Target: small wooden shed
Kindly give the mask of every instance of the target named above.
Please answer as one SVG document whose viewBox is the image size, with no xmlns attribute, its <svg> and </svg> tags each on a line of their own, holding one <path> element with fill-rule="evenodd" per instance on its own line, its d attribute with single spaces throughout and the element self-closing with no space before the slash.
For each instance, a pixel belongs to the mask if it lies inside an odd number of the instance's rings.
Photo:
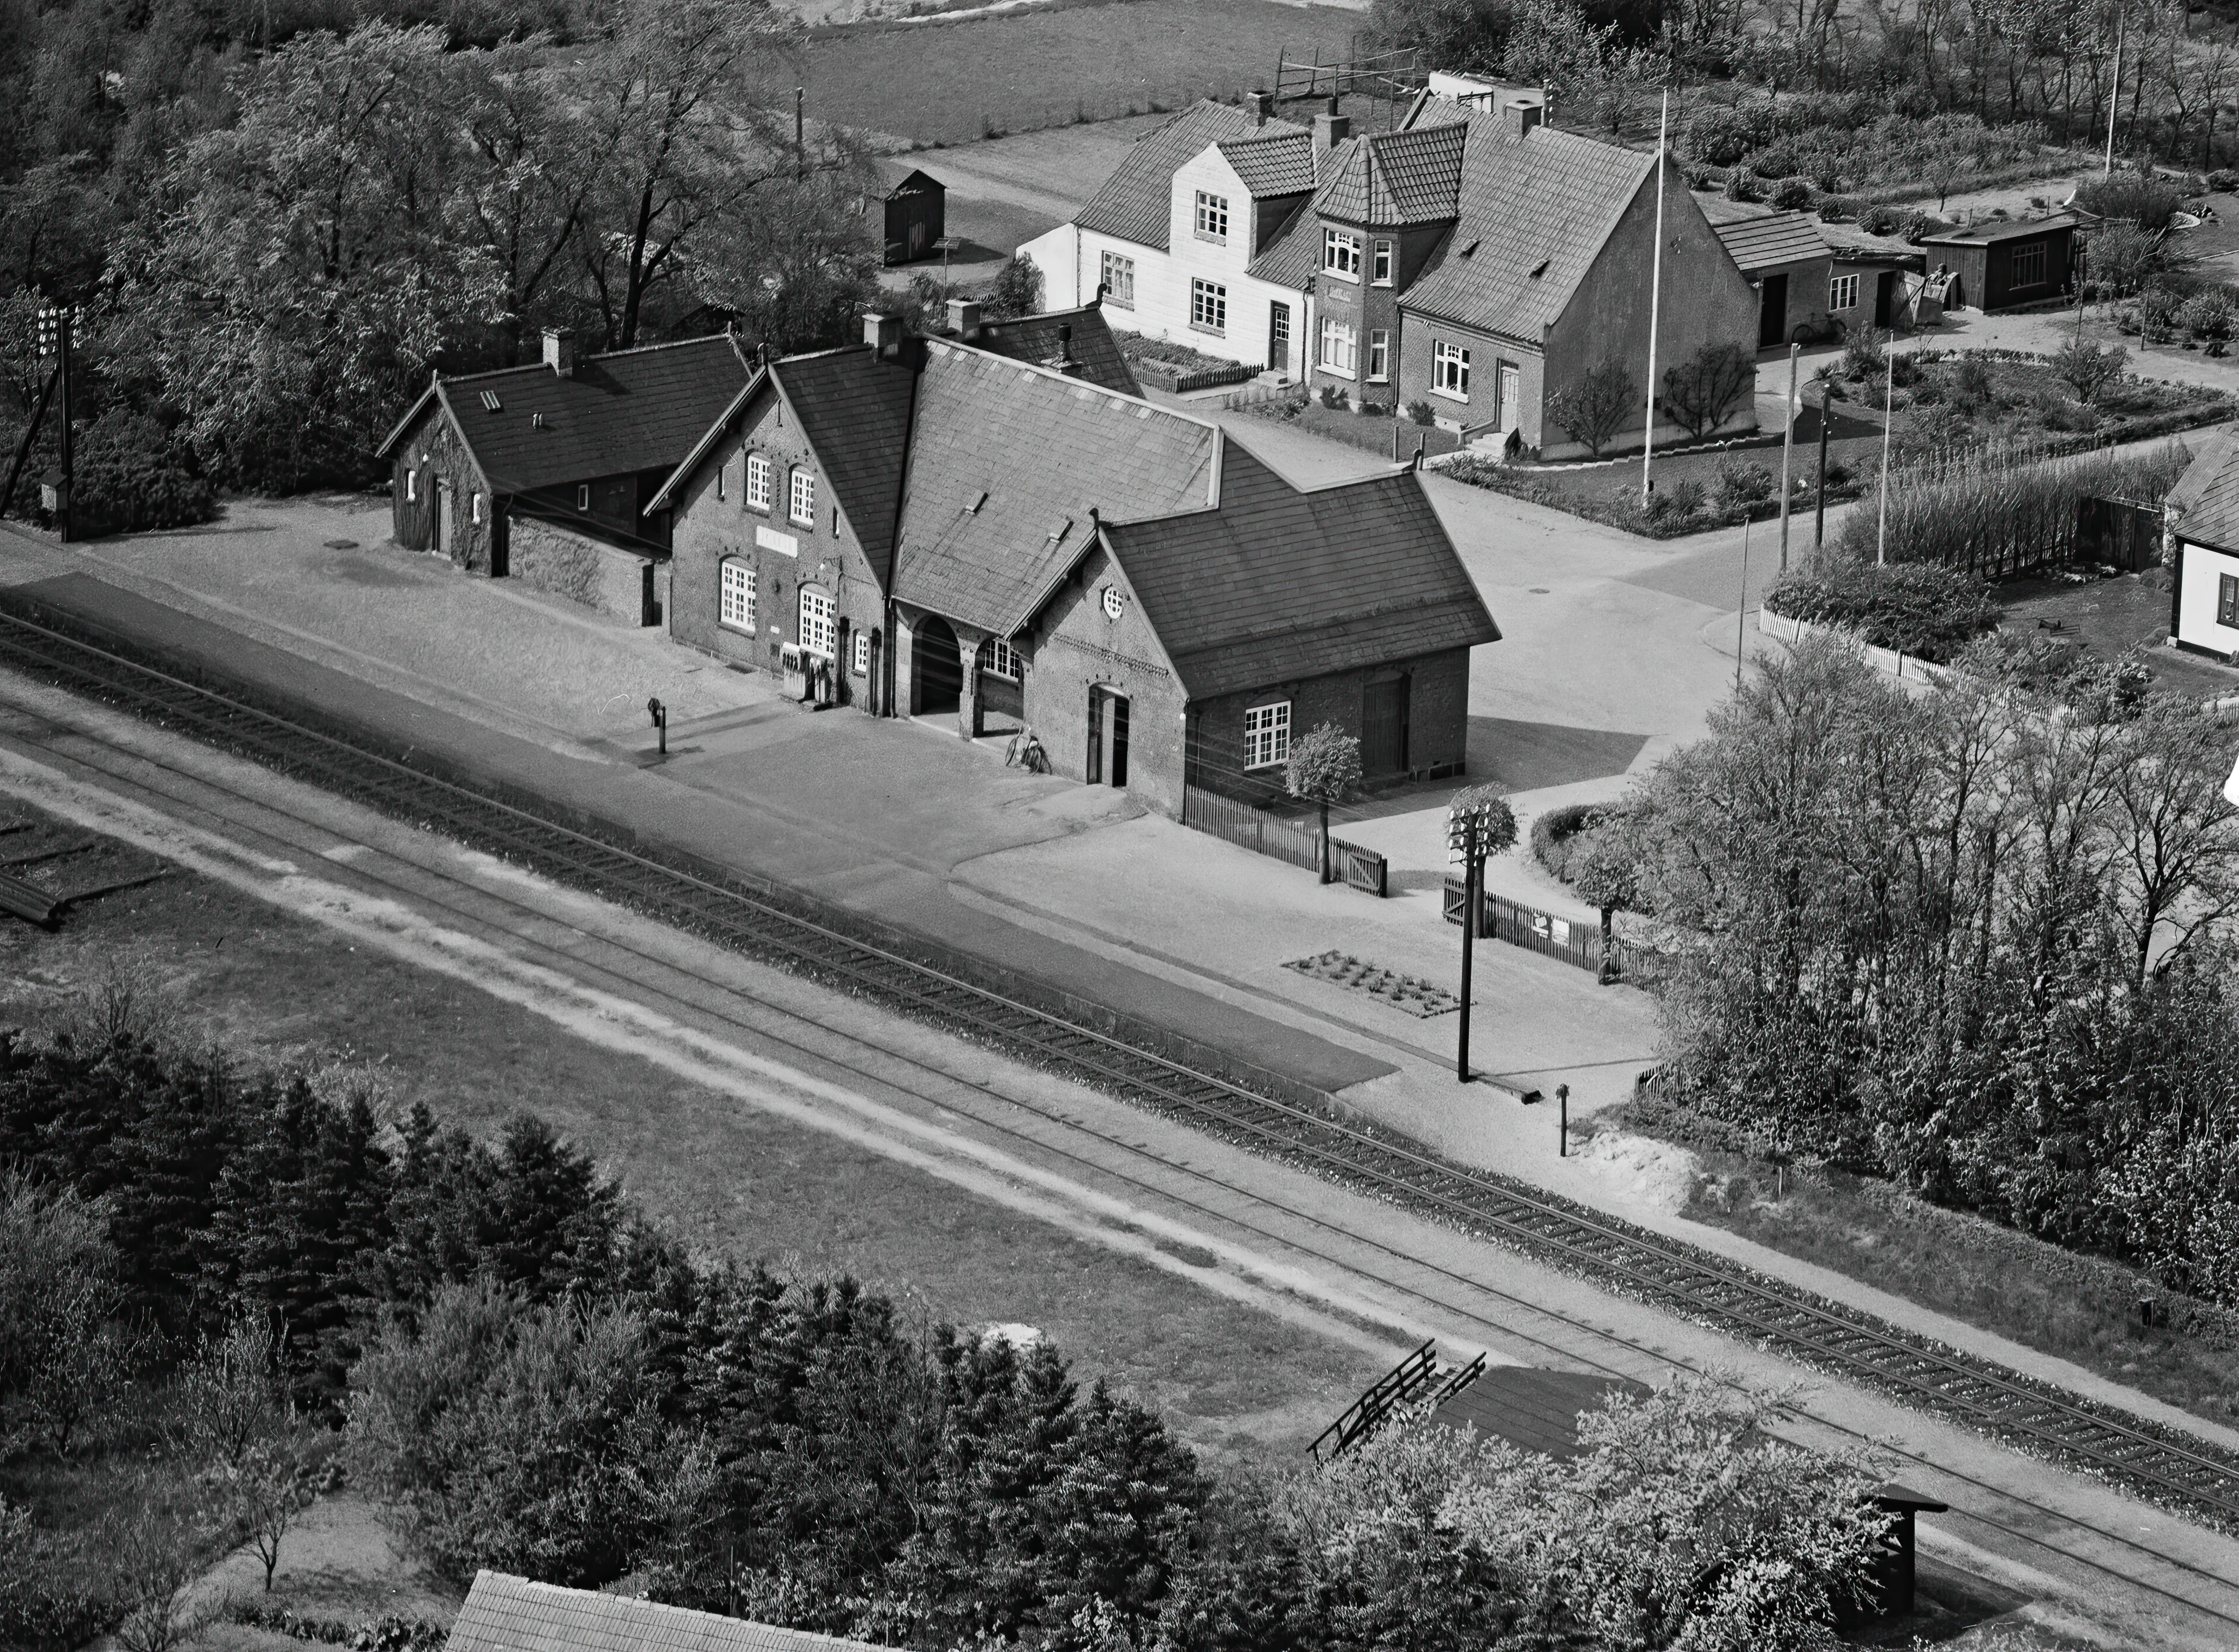
<svg viewBox="0 0 2239 1652">
<path fill-rule="evenodd" d="M 914 169 L 889 189 L 884 198 L 884 263 L 887 268 L 930 258 L 938 255 L 938 243 L 945 236 L 945 185 L 922 170 Z"/>
<path fill-rule="evenodd" d="M 1990 311 L 2056 299 L 2067 290 L 2072 279 L 2077 219 L 2072 213 L 2030 220 L 1989 220 L 1945 233 L 1923 236 L 1919 243 L 1933 275 L 1946 269 L 1957 279 L 1947 285 L 1946 309 L 1969 307 Z"/>
</svg>

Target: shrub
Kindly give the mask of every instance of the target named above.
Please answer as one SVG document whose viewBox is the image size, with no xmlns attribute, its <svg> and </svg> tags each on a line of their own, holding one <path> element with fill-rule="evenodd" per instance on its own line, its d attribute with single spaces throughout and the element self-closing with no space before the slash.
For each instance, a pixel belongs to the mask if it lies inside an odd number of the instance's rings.
<svg viewBox="0 0 2239 1652">
<path fill-rule="evenodd" d="M 1540 865 L 1563 882 L 1571 882 L 1575 875 L 1574 859 L 1583 851 L 1585 837 L 1614 812 L 1611 805 L 1590 803 L 1563 805 L 1541 813 L 1534 820 L 1529 835 L 1533 856 Z"/>
<path fill-rule="evenodd" d="M 1763 192 L 1757 179 L 1746 169 L 1737 166 L 1728 170 L 1724 182 L 1724 191 L 1729 198 L 1740 202 L 1756 202 L 1762 198 Z"/>
<path fill-rule="evenodd" d="M 2140 293 L 2135 311 L 2143 335 L 2153 342 L 2162 342 L 2171 335 L 2176 326 L 2182 301 L 2175 292 L 2158 285 L 2152 285 Z"/>
<path fill-rule="evenodd" d="M 2140 292 L 2156 278 L 2186 274 L 2197 259 L 2170 244 L 2164 232 L 2147 230 L 2132 224 L 2119 222 L 2100 225 L 2090 231 L 2086 242 L 2087 264 L 2095 289 L 2108 295 L 2121 296 Z"/>
<path fill-rule="evenodd" d="M 1797 570 L 1783 578 L 1764 598 L 1765 608 L 1784 617 L 1853 630 L 1872 644 L 1934 661 L 1948 660 L 1998 623 L 1999 607 L 1983 581 L 1956 570 L 1920 563 L 1877 567 L 1867 561 L 1840 556 L 1820 559 L 1810 571 Z"/>
<path fill-rule="evenodd" d="M 1372 417 L 1386 416 L 1391 410 L 1381 404 L 1361 397 L 1355 401 L 1353 410 L 1361 416 Z"/>
<path fill-rule="evenodd" d="M 1419 398 L 1408 403 L 1405 409 L 1408 419 L 1417 425 L 1427 428 L 1434 426 L 1436 422 L 1436 413 L 1432 404 L 1425 399 Z"/>
<path fill-rule="evenodd" d="M 173 443 L 155 419 L 119 407 L 102 415 L 79 435 L 76 454 L 76 492 L 73 503 L 80 521 L 96 522 L 112 530 L 130 532 L 180 527 L 210 521 L 217 514 L 215 494 L 209 482 L 197 474 L 189 455 Z"/>
<path fill-rule="evenodd" d="M 1746 506 L 1771 497 L 1777 485 L 1773 472 L 1764 464 L 1730 459 L 1720 463 L 1716 473 L 1717 492 L 1728 506 Z"/>
<path fill-rule="evenodd" d="M 1683 480 L 1658 496 L 1667 500 L 1671 514 L 1683 518 L 1693 515 L 1704 508 L 1707 496 L 1704 485 L 1698 481 L 1690 478 Z"/>
<path fill-rule="evenodd" d="M 1707 192 L 1716 189 L 1718 182 L 1717 175 L 1711 168 L 1697 163 L 1687 163 L 1683 168 L 1683 176 L 1690 190 L 1696 192 Z"/>
<path fill-rule="evenodd" d="M 1621 362 L 1612 360 L 1600 363 L 1572 385 L 1565 385 L 1546 398 L 1545 409 L 1548 419 L 1585 447 L 1596 459 L 1642 399 L 1637 385 Z"/>
<path fill-rule="evenodd" d="M 1044 290 L 1044 278 L 1031 256 L 1019 251 L 1007 260 L 993 280 L 983 302 L 987 319 L 1009 319 L 1033 314 L 1040 309 Z"/>
<path fill-rule="evenodd" d="M 1747 156 L 1770 141 L 1773 135 L 1773 114 L 1767 105 L 1752 103 L 1745 107 L 1708 105 L 1698 109 L 1690 119 L 1681 143 L 1684 152 L 1694 160 L 1723 168 L 1736 166 Z"/>
<path fill-rule="evenodd" d="M 1345 406 L 1345 393 L 1338 387 L 1332 384 L 1323 384 L 1316 393 L 1320 403 L 1325 408 L 1334 410 Z"/>
<path fill-rule="evenodd" d="M 1852 216 L 1856 211 L 1856 202 L 1848 197 L 1830 193 L 1822 197 L 1817 207 L 1817 214 L 1822 222 L 1841 222 Z"/>
<path fill-rule="evenodd" d="M 1846 342 L 1843 360 L 1843 371 L 1846 376 L 1863 381 L 1877 380 L 1883 375 L 1886 364 L 1883 337 L 1869 328 L 1854 333 Z"/>
<path fill-rule="evenodd" d="M 2228 338 L 2231 331 L 2233 308 L 2229 294 L 2222 289 L 2210 288 L 2194 294 L 2181 303 L 2175 316 L 2178 324 L 2195 338 L 2204 342 Z"/>
<path fill-rule="evenodd" d="M 2127 351 L 2121 344 L 2109 344 L 2103 348 L 2079 336 L 2071 338 L 2050 359 L 2054 375 L 2071 388 L 2085 405 L 2095 405 L 2109 386 L 2120 379 L 2127 362 Z"/>
<path fill-rule="evenodd" d="M 1783 179 L 1773 186 L 1768 196 L 1769 203 L 1778 210 L 1801 210 L 1811 204 L 1812 187 L 1805 178 L 1792 176 Z"/>
<path fill-rule="evenodd" d="M 1845 486 L 1850 481 L 1852 474 L 1848 465 L 1841 460 L 1830 460 L 1825 468 L 1825 483 L 1830 488 Z"/>
<path fill-rule="evenodd" d="M 2147 232 L 2166 231 L 2183 202 L 2183 193 L 2176 184 L 2148 173 L 2125 170 L 2080 183 L 2075 190 L 2075 204 L 2101 217 L 2133 222 Z"/>
<path fill-rule="evenodd" d="M 1980 360 L 1972 356 L 1961 357 L 1952 370 L 1953 388 L 1968 401 L 1987 404 L 1996 401 L 1996 391 L 1994 381 L 1987 365 Z"/>
<path fill-rule="evenodd" d="M 1868 233 L 1877 235 L 1889 235 L 1897 230 L 1903 220 L 1896 210 L 1885 204 L 1876 204 L 1866 209 L 1860 214 L 1857 221 L 1860 228 Z"/>
<path fill-rule="evenodd" d="M 2239 171 L 2225 169 L 2219 169 L 2209 174 L 2206 180 L 2208 189 L 2214 193 L 2228 194 L 2239 193 Z"/>
<path fill-rule="evenodd" d="M 1667 370 L 1664 375 L 1662 402 L 1667 411 L 1698 441 L 1718 428 L 1748 395 L 1755 382 L 1755 362 L 1738 344 L 1706 342 L 1685 361 Z"/>
</svg>

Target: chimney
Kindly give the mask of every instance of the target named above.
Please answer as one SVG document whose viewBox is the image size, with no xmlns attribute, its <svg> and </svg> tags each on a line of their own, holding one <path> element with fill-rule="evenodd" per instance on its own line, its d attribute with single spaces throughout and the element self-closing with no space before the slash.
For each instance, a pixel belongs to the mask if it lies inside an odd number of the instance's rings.
<svg viewBox="0 0 2239 1652">
<path fill-rule="evenodd" d="M 951 297 L 947 302 L 947 326 L 950 331 L 968 342 L 979 335 L 981 320 L 981 305 L 977 302 Z"/>
<path fill-rule="evenodd" d="M 1317 154 L 1326 153 L 1350 137 L 1350 119 L 1338 111 L 1336 98 L 1332 97 L 1328 112 L 1316 115 L 1313 121 L 1314 149 Z"/>
<path fill-rule="evenodd" d="M 867 310 L 864 315 L 864 342 L 873 347 L 880 358 L 892 356 L 898 349 L 903 332 L 900 317 Z"/>
<path fill-rule="evenodd" d="M 1264 126 L 1273 115 L 1274 98 L 1272 93 L 1256 90 L 1249 95 L 1248 102 L 1253 115 L 1255 126 Z"/>
<path fill-rule="evenodd" d="M 1061 324 L 1059 332 L 1059 354 L 1050 364 L 1057 371 L 1075 377 L 1082 376 L 1080 363 L 1074 358 L 1072 348 L 1073 330 L 1071 324 Z"/>
<path fill-rule="evenodd" d="M 574 334 L 570 329 L 561 328 L 547 328 L 542 330 L 542 362 L 561 376 L 571 378 L 575 375 L 577 362 Z"/>
<path fill-rule="evenodd" d="M 1543 123 L 1545 112 L 1544 104 L 1520 101 L 1510 103 L 1504 113 L 1509 136 L 1519 140 Z"/>
</svg>

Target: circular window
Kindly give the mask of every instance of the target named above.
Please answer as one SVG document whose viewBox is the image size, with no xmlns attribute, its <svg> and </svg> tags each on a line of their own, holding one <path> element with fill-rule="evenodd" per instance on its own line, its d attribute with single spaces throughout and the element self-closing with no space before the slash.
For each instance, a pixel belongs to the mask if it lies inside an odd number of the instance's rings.
<svg viewBox="0 0 2239 1652">
<path fill-rule="evenodd" d="M 1102 607 L 1108 619 L 1115 620 L 1120 618 L 1124 609 L 1125 599 L 1116 587 L 1106 585 L 1102 594 Z"/>
</svg>

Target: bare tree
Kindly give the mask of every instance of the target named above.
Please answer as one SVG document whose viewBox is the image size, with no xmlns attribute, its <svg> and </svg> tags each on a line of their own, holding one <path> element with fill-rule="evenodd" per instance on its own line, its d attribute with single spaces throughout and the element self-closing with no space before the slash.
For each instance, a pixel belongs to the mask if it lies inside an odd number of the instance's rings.
<svg viewBox="0 0 2239 1652">
<path fill-rule="evenodd" d="M 1563 387 L 1546 398 L 1547 418 L 1588 448 L 1590 454 L 1598 459 L 1609 441 L 1639 404 L 1639 391 L 1628 372 L 1616 361 L 1607 361 L 1594 368 L 1573 384 Z"/>
<path fill-rule="evenodd" d="M 1755 382 L 1754 361 L 1737 344 L 1706 343 L 1684 361 L 1664 372 L 1663 404 L 1691 436 L 1698 440 L 1720 427 Z"/>
</svg>

